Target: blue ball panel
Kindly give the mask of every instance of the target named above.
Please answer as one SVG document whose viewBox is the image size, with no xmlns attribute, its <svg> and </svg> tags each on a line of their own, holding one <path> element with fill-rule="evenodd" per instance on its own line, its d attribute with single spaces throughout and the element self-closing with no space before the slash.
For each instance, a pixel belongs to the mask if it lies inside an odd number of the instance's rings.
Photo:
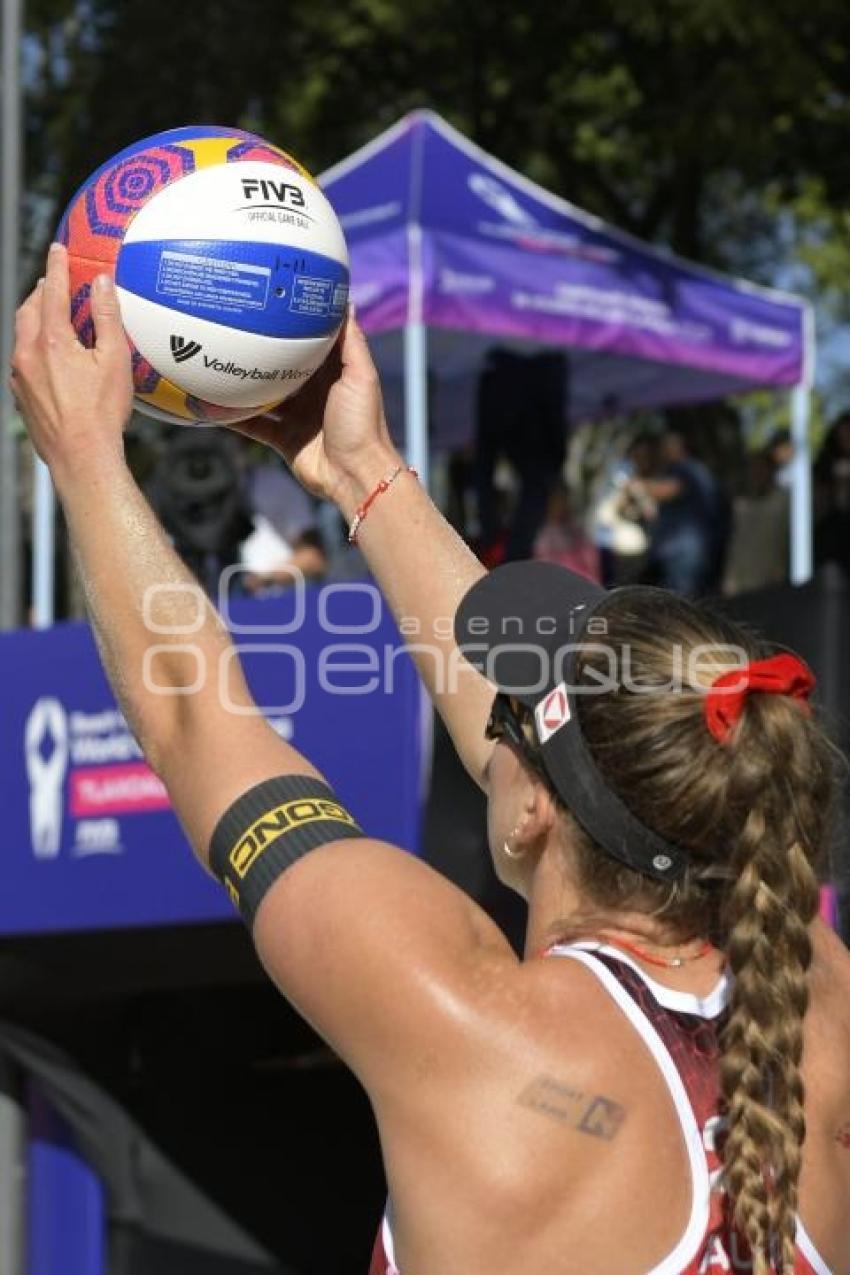
<svg viewBox="0 0 850 1275">
<path fill-rule="evenodd" d="M 194 316 L 243 332 L 272 337 L 295 338 L 321 337 L 333 331 L 342 319 L 347 304 L 349 273 L 345 265 L 322 254 L 268 243 L 173 240 L 125 243 L 119 253 L 116 280 L 121 288 L 180 314 Z"/>
</svg>

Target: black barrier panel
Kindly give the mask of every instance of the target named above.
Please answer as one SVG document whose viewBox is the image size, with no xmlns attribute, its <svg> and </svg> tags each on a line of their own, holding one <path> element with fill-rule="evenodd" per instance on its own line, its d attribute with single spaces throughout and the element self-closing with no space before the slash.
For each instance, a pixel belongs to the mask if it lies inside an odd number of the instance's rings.
<svg viewBox="0 0 850 1275">
<path fill-rule="evenodd" d="M 818 679 L 816 698 L 836 742 L 846 748 L 850 742 L 850 668 L 847 649 L 850 636 L 850 598 L 846 577 L 836 564 L 829 564 L 820 570 L 813 580 L 802 586 L 787 585 L 736 596 L 719 603 L 727 613 L 757 629 L 768 638 L 792 648 L 808 662 Z"/>
<path fill-rule="evenodd" d="M 850 752 L 850 663 L 847 658 L 850 639 L 850 590 L 847 579 L 840 567 L 831 563 L 822 568 L 813 580 L 802 586 L 782 586 L 737 596 L 721 603 L 723 609 L 735 619 L 745 622 L 769 639 L 790 647 L 804 658 L 815 673 L 818 683 L 815 699 L 831 737 L 845 753 Z M 836 887 L 840 930 L 845 942 L 850 942 L 850 787 L 844 782 L 834 837 L 829 849 L 829 875 Z"/>
<path fill-rule="evenodd" d="M 211 1253 L 208 1249 L 169 1242 L 139 1233 L 125 1226 L 112 1228 L 110 1239 L 110 1275 L 271 1275 L 297 1275 L 291 1267 L 261 1265 Z"/>
</svg>

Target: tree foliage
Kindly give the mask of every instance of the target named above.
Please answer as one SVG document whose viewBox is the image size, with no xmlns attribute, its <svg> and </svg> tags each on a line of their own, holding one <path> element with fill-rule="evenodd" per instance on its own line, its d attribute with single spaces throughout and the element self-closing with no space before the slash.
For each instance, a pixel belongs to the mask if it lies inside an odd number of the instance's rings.
<svg viewBox="0 0 850 1275">
<path fill-rule="evenodd" d="M 817 287 L 843 319 L 850 294 L 850 252 L 846 209 L 850 206 L 850 6 L 841 0 L 599 0 L 524 0 L 521 5 L 505 0 L 314 0 L 297 6 L 281 0 L 215 0 L 181 5 L 163 0 L 29 0 L 29 190 L 60 205 L 101 159 L 144 134 L 190 122 L 224 122 L 263 131 L 319 172 L 415 106 L 430 105 L 489 150 L 566 197 L 637 235 L 660 241 L 689 256 L 770 282 Z"/>
</svg>

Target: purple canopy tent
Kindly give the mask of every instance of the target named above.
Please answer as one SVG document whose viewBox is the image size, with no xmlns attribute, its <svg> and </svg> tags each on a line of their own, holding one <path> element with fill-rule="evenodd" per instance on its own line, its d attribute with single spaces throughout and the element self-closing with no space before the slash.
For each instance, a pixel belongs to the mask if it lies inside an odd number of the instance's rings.
<svg viewBox="0 0 850 1275">
<path fill-rule="evenodd" d="M 622 233 L 537 185 L 480 149 L 431 111 L 415 111 L 319 178 L 341 219 L 351 251 L 353 299 L 383 373 L 403 380 L 407 458 L 426 476 L 428 468 L 430 405 L 437 443 L 472 435 L 475 383 L 487 349 L 492 346 L 570 348 L 568 418 L 574 421 L 606 412 L 710 400 L 758 388 L 792 390 L 796 453 L 792 500 L 791 576 L 798 584 L 811 576 L 811 486 L 808 435 L 809 394 L 814 361 L 814 330 L 811 309 L 802 299 L 718 274 Z"/>
</svg>

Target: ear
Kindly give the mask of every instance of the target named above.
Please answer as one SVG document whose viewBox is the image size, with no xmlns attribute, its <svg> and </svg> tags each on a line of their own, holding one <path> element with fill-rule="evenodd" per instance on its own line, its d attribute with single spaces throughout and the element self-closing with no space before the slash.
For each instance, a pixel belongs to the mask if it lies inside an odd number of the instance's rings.
<svg viewBox="0 0 850 1275">
<path fill-rule="evenodd" d="M 547 786 L 541 781 L 535 778 L 529 782 L 523 798 L 522 811 L 517 827 L 517 841 L 519 845 L 530 848 L 547 837 L 553 827 L 556 817 L 556 807 L 554 799 Z"/>
</svg>

